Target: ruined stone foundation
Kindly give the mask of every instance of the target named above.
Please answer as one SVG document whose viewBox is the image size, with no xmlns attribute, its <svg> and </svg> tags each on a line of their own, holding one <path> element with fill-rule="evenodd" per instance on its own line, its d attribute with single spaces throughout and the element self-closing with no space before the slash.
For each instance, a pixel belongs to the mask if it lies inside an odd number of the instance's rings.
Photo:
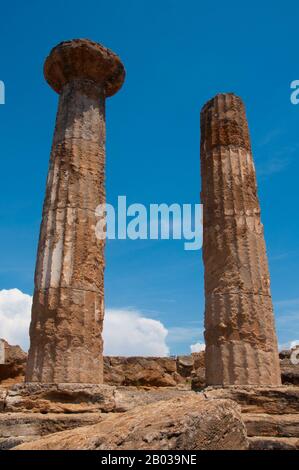
<svg viewBox="0 0 299 470">
<path fill-rule="evenodd" d="M 257 195 L 256 179 L 248 129 L 244 106 L 240 98 L 231 93 L 218 95 L 205 104 L 201 113 L 201 164 L 202 186 L 201 200 L 203 205 L 203 255 L 205 271 L 205 330 L 206 352 L 206 380 L 208 385 L 277 385 L 281 384 L 279 361 L 270 288 L 270 282 L 263 229 L 260 218 L 260 207 Z"/>
</svg>

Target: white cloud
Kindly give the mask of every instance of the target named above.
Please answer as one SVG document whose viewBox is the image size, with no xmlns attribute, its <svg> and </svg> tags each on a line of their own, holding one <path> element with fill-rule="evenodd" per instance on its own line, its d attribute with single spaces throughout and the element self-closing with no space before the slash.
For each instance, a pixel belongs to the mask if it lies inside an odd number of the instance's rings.
<svg viewBox="0 0 299 470">
<path fill-rule="evenodd" d="M 16 289 L 4 290 L 6 289 L 0 290 L 0 338 L 6 339 L 9 343 L 14 345 L 18 344 L 25 350 L 27 350 L 29 345 L 29 327 L 31 312 L 32 297 L 15 288 Z"/>
<path fill-rule="evenodd" d="M 103 338 L 104 336 L 104 351 L 105 355 L 146 356 L 165 356 L 169 354 L 169 349 L 166 343 L 166 338 L 168 331 L 160 321 L 144 317 L 140 312 L 134 310 L 122 309 L 107 309 L 105 316 Z"/>
<path fill-rule="evenodd" d="M 166 338 L 168 331 L 160 321 L 154 320 L 146 317 L 136 310 L 124 309 L 107 309 L 105 316 L 103 337 L 104 335 L 105 348 L 104 353 L 107 355 L 123 355 L 130 356 L 134 355 L 149 356 L 164 356 L 169 354 L 169 349 L 166 343 Z M 27 351 L 29 346 L 29 327 L 31 315 L 32 296 L 22 293 L 19 289 L 11 289 L 9 290 L 0 290 L 0 338 L 4 338 L 11 344 L 17 344 Z"/>
<path fill-rule="evenodd" d="M 198 342 L 194 344 L 191 344 L 190 347 L 191 353 L 193 353 L 200 352 L 205 350 L 205 344 L 203 343 Z"/>
<path fill-rule="evenodd" d="M 279 349 L 280 351 L 285 350 L 289 350 L 299 345 L 299 340 L 293 340 L 286 343 L 280 344 L 279 345 Z"/>
</svg>

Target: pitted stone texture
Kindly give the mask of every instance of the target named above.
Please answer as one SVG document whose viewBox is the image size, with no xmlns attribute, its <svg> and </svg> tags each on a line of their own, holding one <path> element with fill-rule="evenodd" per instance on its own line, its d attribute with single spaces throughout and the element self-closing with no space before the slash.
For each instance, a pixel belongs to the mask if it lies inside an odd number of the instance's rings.
<svg viewBox="0 0 299 470">
<path fill-rule="evenodd" d="M 270 288 L 270 281 L 263 229 L 260 219 L 260 208 L 257 193 L 256 179 L 244 106 L 241 99 L 232 94 L 220 94 L 208 102 L 203 108 L 201 115 L 201 166 L 202 184 L 201 201 L 203 205 L 203 256 L 205 268 L 205 300 L 206 382 L 211 385 L 277 385 L 281 384 L 278 352 Z"/>
<path fill-rule="evenodd" d="M 260 413 L 260 414 L 247 413 L 242 415 L 246 426 L 248 436 L 261 436 L 284 437 L 295 437 L 299 438 L 299 414 L 288 414 L 278 415 L 264 414 Z"/>
<path fill-rule="evenodd" d="M 50 379 L 57 383 L 73 382 L 78 383 L 101 383 L 103 375 L 103 343 L 101 334 L 104 314 L 103 292 L 94 292 L 87 290 L 68 288 L 52 288 L 41 291 L 35 291 L 33 300 L 32 315 L 32 321 L 30 327 L 30 333 L 35 350 L 34 357 L 29 356 L 27 365 L 26 378 L 31 378 L 32 382 L 51 383 Z"/>
<path fill-rule="evenodd" d="M 274 437 L 260 436 L 257 436 L 248 438 L 249 442 L 249 450 L 299 450 L 299 438 Z"/>
<path fill-rule="evenodd" d="M 59 104 L 56 122 L 55 134 L 53 140 L 53 145 L 57 145 L 62 142 L 73 140 L 83 140 L 86 142 L 102 145 L 105 141 L 105 98 L 102 86 L 89 81 L 81 80 L 76 80 L 65 84 L 61 93 L 59 100 Z"/>
<path fill-rule="evenodd" d="M 206 118 L 202 123 L 201 130 L 202 136 L 201 145 L 202 151 L 207 153 L 215 148 L 222 146 L 232 146 L 245 149 L 251 151 L 250 139 L 245 110 L 241 99 L 230 92 L 226 94 L 220 94 L 208 101 L 203 107 L 202 112 Z"/>
<path fill-rule="evenodd" d="M 243 413 L 265 413 L 274 415 L 295 414 L 299 414 L 299 388 L 295 386 L 264 387 L 248 386 L 230 386 L 226 387 L 208 387 L 203 392 L 206 397 L 210 399 L 217 399 L 222 398 L 234 400 L 240 405 Z"/>
<path fill-rule="evenodd" d="M 104 149 L 99 148 L 98 143 L 82 141 L 79 146 L 75 140 L 70 140 L 56 145 L 52 152 L 52 159 L 50 166 L 45 199 L 43 211 L 43 215 L 52 210 L 69 208 L 90 210 L 93 214 L 96 206 L 105 202 L 105 192 L 104 187 L 105 177 L 104 173 L 105 167 L 105 158 Z"/>
<path fill-rule="evenodd" d="M 51 154 L 43 212 L 35 274 L 35 287 L 30 330 L 30 347 L 26 375 L 26 382 L 59 383 L 103 383 L 102 334 L 104 311 L 104 242 L 96 234 L 96 226 L 100 219 L 103 223 L 104 213 L 96 215 L 95 210 L 98 205 L 105 204 L 105 97 L 114 94 L 121 85 L 124 78 L 124 69 L 118 57 L 100 45 L 86 40 L 75 40 L 62 43 L 52 50 L 45 64 L 45 76 L 52 87 L 60 93 L 59 105 Z"/>
<path fill-rule="evenodd" d="M 71 383 L 51 384 L 25 383 L 27 384 L 19 384 L 14 386 L 8 390 L 5 399 L 4 412 L 41 413 L 75 413 L 106 412 L 114 411 L 115 407 L 115 387 L 93 384 L 69 384 Z"/>
<path fill-rule="evenodd" d="M 114 395 L 115 397 L 115 412 L 125 412 L 139 406 L 166 400 L 172 399 L 176 397 L 185 397 L 194 396 L 195 392 L 188 390 L 181 389 L 172 387 L 172 388 L 165 387 L 147 388 L 145 387 L 144 389 L 140 388 L 127 386 L 117 387 L 116 386 Z"/>
<path fill-rule="evenodd" d="M 104 356 L 104 382 L 111 385 L 135 386 L 158 387 L 174 387 L 179 386 L 190 388 L 191 377 L 199 376 L 201 370 L 204 366 L 204 352 L 199 353 L 194 353 L 190 356 L 154 357 L 134 357 Z"/>
<path fill-rule="evenodd" d="M 62 414 L 48 413 L 44 414 L 38 413 L 21 413 L 15 412 L 13 413 L 6 413 L 0 414 L 0 450 L 9 449 L 18 445 L 50 434 L 97 423 L 101 421 L 109 415 L 108 413 L 84 413 Z"/>
</svg>

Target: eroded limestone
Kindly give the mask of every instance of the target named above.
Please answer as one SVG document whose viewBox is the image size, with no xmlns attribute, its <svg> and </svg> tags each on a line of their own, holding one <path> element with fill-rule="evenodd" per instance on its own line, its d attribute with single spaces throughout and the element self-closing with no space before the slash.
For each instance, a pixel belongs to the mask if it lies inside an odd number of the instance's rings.
<svg viewBox="0 0 299 470">
<path fill-rule="evenodd" d="M 74 40 L 61 43 L 52 50 L 45 63 L 45 77 L 50 85 L 60 96 L 46 189 L 35 274 L 35 284 L 30 331 L 30 347 L 26 375 L 26 382 L 55 383 L 103 383 L 102 332 L 104 313 L 104 241 L 96 238 L 95 229 L 98 220 L 95 214 L 96 206 L 105 202 L 105 98 L 117 92 L 123 83 L 125 72 L 120 59 L 111 51 L 96 43 L 86 40 Z"/>
<path fill-rule="evenodd" d="M 244 105 L 239 97 L 229 93 L 217 95 L 204 106 L 201 113 L 201 164 L 202 186 L 201 199 L 203 206 L 203 256 L 205 268 L 205 308 L 206 380 L 208 385 L 277 385 L 281 384 L 279 361 L 270 288 L 270 281 L 263 229 L 260 218 L 260 208 L 257 193 L 256 178 Z"/>
</svg>

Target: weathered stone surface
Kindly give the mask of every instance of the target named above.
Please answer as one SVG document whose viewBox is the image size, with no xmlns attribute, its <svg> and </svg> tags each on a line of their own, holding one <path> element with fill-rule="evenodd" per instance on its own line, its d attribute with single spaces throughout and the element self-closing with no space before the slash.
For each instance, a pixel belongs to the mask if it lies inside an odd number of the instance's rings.
<svg viewBox="0 0 299 470">
<path fill-rule="evenodd" d="M 50 85 L 60 96 L 46 189 L 35 274 L 35 284 L 30 331 L 30 346 L 26 374 L 26 382 L 57 383 L 84 383 L 99 384 L 103 382 L 102 333 L 104 310 L 104 241 L 96 237 L 95 228 L 98 221 L 95 212 L 97 205 L 105 203 L 105 98 L 114 94 L 122 85 L 125 74 L 121 61 L 113 52 L 96 43 L 86 40 L 65 41 L 54 48 L 46 60 L 44 70 L 46 79 Z"/>
<path fill-rule="evenodd" d="M 6 340 L 2 339 L 1 340 L 3 347 L 3 358 L 4 360 L 2 364 L 0 364 L 0 382 L 3 387 L 4 381 L 7 386 L 11 385 L 16 382 L 23 380 L 27 357 L 27 354 L 18 346 L 13 346 L 9 344 Z"/>
<path fill-rule="evenodd" d="M 249 443 L 249 449 L 252 450 L 299 450 L 299 439 L 295 438 L 277 437 L 269 437 L 263 436 L 261 437 L 258 436 L 254 437 L 248 437 Z"/>
<path fill-rule="evenodd" d="M 6 392 L 4 412 L 53 413 L 69 413 L 108 412 L 115 409 L 115 401 L 114 394 L 115 388 L 106 385 L 78 384 L 47 384 L 28 383 L 16 385 Z"/>
<path fill-rule="evenodd" d="M 1 438 L 0 436 L 0 451 L 3 450 L 9 450 L 13 448 L 26 442 L 29 442 L 34 439 L 34 438 L 23 436 L 19 436 L 21 437 L 13 437 Z"/>
<path fill-rule="evenodd" d="M 209 387 L 202 393 L 209 399 L 231 399 L 237 402 L 241 407 L 242 417 L 245 424 L 250 443 L 250 449 L 264 450 L 271 449 L 297 449 L 299 434 L 299 387 L 293 386 L 267 387 L 241 386 L 231 386 L 229 387 Z"/>
<path fill-rule="evenodd" d="M 58 93 L 62 93 L 64 85 L 74 80 L 81 79 L 84 72 L 84 78 L 93 82 L 102 84 L 104 86 L 105 96 L 110 96 L 116 93 L 122 86 L 125 76 L 125 71 L 123 65 L 118 57 L 110 50 L 95 42 L 85 39 L 72 39 L 74 40 L 62 42 L 52 49 L 50 54 L 47 58 L 45 63 L 44 70 L 45 77 L 50 86 Z"/>
<path fill-rule="evenodd" d="M 295 414 L 291 414 L 275 415 L 259 413 L 255 414 L 251 413 L 247 413 L 242 415 L 246 426 L 248 436 L 261 436 L 284 437 L 299 437 L 299 413 Z"/>
<path fill-rule="evenodd" d="M 11 448 L 23 442 L 62 430 L 99 422 L 113 414 L 119 417 L 138 408 L 141 414 L 144 406 L 154 406 L 161 402 L 169 402 L 169 411 L 173 413 L 172 404 L 173 400 L 177 399 L 185 401 L 195 398 L 206 401 L 232 400 L 241 407 L 243 421 L 245 425 L 249 436 L 256 439 L 250 443 L 253 447 L 269 449 L 273 444 L 279 448 L 294 448 L 293 438 L 299 438 L 299 388 L 295 386 L 265 387 L 242 386 L 218 387 L 209 387 L 199 394 L 188 390 L 184 386 L 170 387 L 149 387 L 115 386 L 83 384 L 32 384 L 16 385 L 8 390 L 0 390 L 0 394 L 2 406 L 0 416 L 0 448 Z M 279 444 L 274 438 L 284 438 Z"/>
<path fill-rule="evenodd" d="M 228 387 L 208 387 L 203 392 L 206 397 L 212 399 L 212 398 L 217 399 L 222 398 L 234 400 L 240 405 L 243 413 L 254 413 L 285 414 L 299 413 L 299 387 L 293 386 L 267 387 L 239 386 L 232 386 Z"/>
<path fill-rule="evenodd" d="M 132 357 L 110 356 L 104 357 L 104 383 L 110 385 L 146 386 L 161 387 L 175 387 L 179 385 L 187 385 L 190 389 L 190 381 L 200 379 L 200 390 L 204 385 L 204 352 L 199 353 L 194 353 L 188 356 L 154 357 Z M 0 385 L 9 387 L 16 383 L 20 383 L 24 382 L 24 372 L 27 356 L 19 347 L 15 347 L 21 352 L 21 362 L 22 368 L 19 370 L 18 356 L 15 356 L 15 364 L 13 357 L 9 367 L 5 368 L 7 379 L 0 380 Z M 16 371 L 21 374 L 16 376 Z"/>
<path fill-rule="evenodd" d="M 257 193 L 256 179 L 244 106 L 240 98 L 232 93 L 218 95 L 203 106 L 201 114 L 201 166 L 202 184 L 201 201 L 203 205 L 203 256 L 205 268 L 205 330 L 206 352 L 206 382 L 211 385 L 277 385 L 281 384 L 277 344 L 270 290 L 270 280 L 262 225 L 260 219 L 260 209 Z"/>
<path fill-rule="evenodd" d="M 197 369 L 204 361 L 203 353 L 199 353 L 200 357 L 194 354 L 188 356 L 168 357 L 104 357 L 104 382 L 113 385 L 146 386 L 168 387 L 186 384 L 190 384 L 191 376 L 197 372 Z"/>
<path fill-rule="evenodd" d="M 164 450 L 173 449 L 178 450 L 215 449 L 246 449 L 248 445 L 245 428 L 242 421 L 238 405 L 228 400 L 207 400 L 202 396 L 194 394 L 188 397 L 178 398 L 140 407 L 120 415 L 116 414 L 108 417 L 98 424 L 56 434 L 16 447 L 20 450 L 29 449 L 44 450 L 48 449 L 55 450 L 79 449 L 106 450 L 143 449 Z"/>
<path fill-rule="evenodd" d="M 46 435 L 66 430 L 97 423 L 106 418 L 109 414 L 93 413 L 65 414 L 56 414 L 50 413 L 46 414 L 34 413 L 4 413 L 0 415 L 0 449 L 8 449 L 14 447 L 19 444 L 33 440 Z"/>
<path fill-rule="evenodd" d="M 120 385 L 161 386 L 174 386 L 178 383 L 175 376 L 176 370 L 176 362 L 174 358 L 136 357 L 104 357 L 104 382 L 106 383 Z"/>
<path fill-rule="evenodd" d="M 176 397 L 193 395 L 196 393 L 189 390 L 170 387 L 154 387 L 150 388 L 134 387 L 118 387 L 106 385 L 88 384 L 47 384 L 27 383 L 25 384 L 17 384 L 8 390 L 4 390 L 3 397 L 2 411 L 7 412 L 40 413 L 74 413 L 123 412 L 131 409 L 139 405 L 152 403 Z"/>
<path fill-rule="evenodd" d="M 123 412 L 128 411 L 135 408 L 135 407 L 148 404 L 171 399 L 177 397 L 184 396 L 188 397 L 195 394 L 195 393 L 189 390 L 174 388 L 158 387 L 160 388 L 146 388 L 142 389 L 134 387 L 125 387 L 117 387 L 115 390 L 115 412 Z"/>
</svg>

